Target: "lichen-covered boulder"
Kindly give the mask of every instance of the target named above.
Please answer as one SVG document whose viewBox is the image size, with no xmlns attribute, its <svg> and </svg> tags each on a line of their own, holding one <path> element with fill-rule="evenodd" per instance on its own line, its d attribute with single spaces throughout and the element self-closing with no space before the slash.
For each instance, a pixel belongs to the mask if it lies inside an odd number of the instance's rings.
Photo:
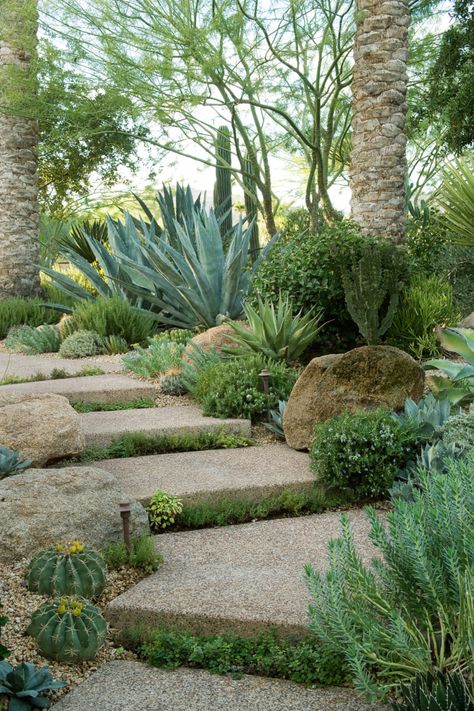
<svg viewBox="0 0 474 711">
<path fill-rule="evenodd" d="M 309 448 L 315 424 L 326 420 L 345 411 L 353 412 L 358 409 L 380 406 L 396 410 L 402 408 L 407 397 L 418 401 L 423 396 L 425 375 L 423 370 L 410 355 L 396 348 L 388 346 L 364 346 L 350 351 L 342 355 L 330 355 L 313 359 L 297 381 L 285 409 L 283 427 L 287 444 L 294 449 L 302 450 Z"/>
<path fill-rule="evenodd" d="M 84 446 L 84 436 L 82 432 L 80 417 L 65 397 L 55 394 L 36 394 L 8 392 L 0 392 L 0 443 L 14 450 L 19 450 L 23 457 L 32 460 L 33 466 L 43 466 L 46 462 L 82 452 Z"/>
<path fill-rule="evenodd" d="M 1 535 L 0 564 L 9 564 L 60 542 L 68 542 L 76 538 L 95 548 L 100 548 L 109 542 L 122 540 L 122 524 L 119 507 L 124 498 L 117 479 L 110 473 L 95 467 L 86 466 L 52 469 L 30 469 L 0 481 L 0 529 Z M 134 502 L 132 506 L 131 522 L 132 534 L 138 536 L 148 531 L 148 516 L 141 504 Z"/>
</svg>

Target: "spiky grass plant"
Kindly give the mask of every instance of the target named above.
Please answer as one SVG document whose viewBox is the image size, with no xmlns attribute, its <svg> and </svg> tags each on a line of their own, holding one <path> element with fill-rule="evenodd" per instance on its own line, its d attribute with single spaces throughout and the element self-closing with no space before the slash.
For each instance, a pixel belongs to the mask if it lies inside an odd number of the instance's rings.
<svg viewBox="0 0 474 711">
<path fill-rule="evenodd" d="M 30 355 L 53 352 L 59 351 L 61 341 L 58 329 L 51 325 L 45 324 L 36 328 L 26 325 L 12 327 L 9 332 L 5 341 L 5 345 L 9 351 Z"/>
<path fill-rule="evenodd" d="M 320 324 L 323 316 L 322 310 L 313 309 L 302 316 L 301 311 L 295 314 L 293 307 L 288 297 L 280 294 L 276 307 L 271 300 L 263 301 L 259 296 L 256 308 L 248 304 L 244 305 L 245 316 L 248 322 L 248 327 L 232 321 L 228 322 L 235 333 L 229 337 L 237 346 L 222 349 L 233 355 L 246 356 L 252 353 L 256 353 L 276 361 L 282 360 L 286 362 L 296 361 L 311 343 L 315 341 L 324 324 Z"/>
<path fill-rule="evenodd" d="M 357 688 L 373 699 L 384 695 L 388 690 L 428 672 L 473 674 L 474 670 L 474 477 L 474 453 L 468 459 L 451 462 L 446 473 L 423 473 L 420 478 L 421 489 L 414 492 L 413 501 L 395 500 L 385 526 L 373 509 L 367 511 L 371 526 L 370 538 L 378 550 L 380 558 L 374 558 L 370 566 L 365 565 L 356 548 L 348 517 L 342 517 L 342 537 L 329 544 L 330 570 L 324 574 L 316 572 L 311 565 L 306 566 L 306 579 L 313 601 L 310 610 L 311 628 L 330 652 L 343 652 L 351 669 Z"/>
</svg>

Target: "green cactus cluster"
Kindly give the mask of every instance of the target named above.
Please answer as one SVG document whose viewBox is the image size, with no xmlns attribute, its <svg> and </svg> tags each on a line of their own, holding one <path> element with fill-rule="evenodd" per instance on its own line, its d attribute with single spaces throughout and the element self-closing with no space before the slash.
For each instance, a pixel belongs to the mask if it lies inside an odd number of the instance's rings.
<svg viewBox="0 0 474 711">
<path fill-rule="evenodd" d="M 221 126 L 217 131 L 215 144 L 216 152 L 216 180 L 214 188 L 214 210 L 219 221 L 221 236 L 224 237 L 232 230 L 232 179 L 230 167 L 232 158 L 231 149 L 231 139 L 229 129 L 225 126 Z"/>
<path fill-rule="evenodd" d="M 258 202 L 257 195 L 257 188 L 254 175 L 254 165 L 248 154 L 243 160 L 243 176 L 244 196 L 246 215 L 248 223 L 252 225 L 250 237 L 250 254 L 252 262 L 255 262 L 259 254 L 260 249 L 257 206 Z"/>
<path fill-rule="evenodd" d="M 39 653 L 47 658 L 61 662 L 71 664 L 93 659 L 106 640 L 107 630 L 107 623 L 98 609 L 83 598 L 73 597 L 61 597 L 44 603 L 33 614 L 27 632 L 36 640 Z"/>
<path fill-rule="evenodd" d="M 89 599 L 97 598 L 104 590 L 106 579 L 106 567 L 103 559 L 96 551 L 77 540 L 73 540 L 69 546 L 59 544 L 55 547 L 42 551 L 31 560 L 27 575 L 27 584 L 29 591 L 52 596 L 73 595 Z"/>
</svg>

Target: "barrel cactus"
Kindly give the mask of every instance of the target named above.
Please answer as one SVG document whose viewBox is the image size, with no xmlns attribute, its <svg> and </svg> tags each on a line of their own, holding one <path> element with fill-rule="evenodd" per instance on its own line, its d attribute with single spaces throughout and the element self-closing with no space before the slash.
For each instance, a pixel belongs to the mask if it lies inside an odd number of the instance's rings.
<svg viewBox="0 0 474 711">
<path fill-rule="evenodd" d="M 71 664 L 94 659 L 98 651 L 105 641 L 107 633 L 107 623 L 98 609 L 82 598 L 68 597 L 54 599 L 43 604 L 33 613 L 27 633 L 36 639 L 39 653 L 47 658 L 61 662 Z"/>
<path fill-rule="evenodd" d="M 69 546 L 59 544 L 55 547 L 42 551 L 31 560 L 28 570 L 27 579 L 28 590 L 49 596 L 75 595 L 90 599 L 98 597 L 104 589 L 106 577 L 106 570 L 103 558 L 94 550 L 77 540 L 73 540 Z"/>
</svg>

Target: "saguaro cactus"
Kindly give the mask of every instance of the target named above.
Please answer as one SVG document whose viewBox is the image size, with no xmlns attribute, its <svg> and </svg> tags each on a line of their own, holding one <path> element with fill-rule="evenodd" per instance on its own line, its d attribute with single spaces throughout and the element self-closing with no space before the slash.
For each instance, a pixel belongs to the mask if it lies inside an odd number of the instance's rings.
<svg viewBox="0 0 474 711">
<path fill-rule="evenodd" d="M 223 237 L 232 229 L 232 182 L 230 166 L 232 160 L 230 131 L 226 126 L 222 126 L 217 130 L 216 143 L 216 180 L 214 190 L 214 208 L 216 215 L 220 221 L 220 230 Z"/>
<path fill-rule="evenodd" d="M 246 213 L 249 223 L 253 222 L 250 238 L 250 250 L 252 263 L 256 260 L 258 256 L 260 247 L 259 238 L 257 202 L 257 187 L 254 177 L 253 164 L 248 155 L 246 155 L 243 161 L 243 171 L 244 193 L 245 205 Z"/>
</svg>

